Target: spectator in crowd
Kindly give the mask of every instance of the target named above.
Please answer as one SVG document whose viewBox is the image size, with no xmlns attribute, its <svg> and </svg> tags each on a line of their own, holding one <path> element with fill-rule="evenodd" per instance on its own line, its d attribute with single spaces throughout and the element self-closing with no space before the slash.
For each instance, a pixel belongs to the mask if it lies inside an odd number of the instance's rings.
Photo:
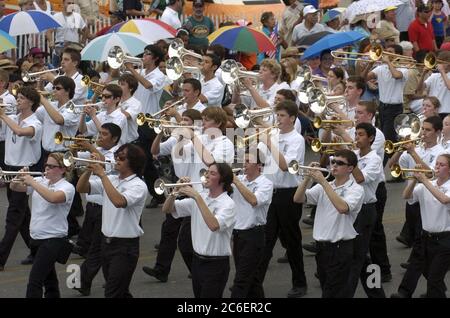
<svg viewBox="0 0 450 318">
<path fill-rule="evenodd" d="M 279 29 L 280 34 L 281 34 L 289 45 L 292 41 L 293 30 L 297 25 L 301 23 L 303 19 L 302 14 L 303 9 L 304 5 L 297 0 L 283 0 L 283 2 L 286 6 L 282 14 Z"/>
<path fill-rule="evenodd" d="M 443 0 L 433 0 L 432 3 L 433 9 L 431 18 L 431 22 L 433 27 L 434 34 L 437 48 L 440 48 L 444 40 L 446 31 L 446 27 L 448 19 L 448 18 L 442 10 L 443 6 Z"/>
<path fill-rule="evenodd" d="M 189 30 L 189 45 L 204 50 L 208 47 L 208 35 L 212 33 L 215 29 L 214 24 L 210 18 L 204 15 L 204 9 L 205 5 L 204 0 L 193 0 L 193 14 L 184 22 L 183 29 Z"/>
<path fill-rule="evenodd" d="M 413 43 L 414 48 L 414 52 L 421 50 L 435 51 L 437 48 L 432 25 L 429 21 L 432 13 L 432 7 L 429 5 L 425 5 L 422 3 L 420 3 L 417 8 L 417 17 L 409 26 L 408 31 L 409 41 Z"/>
<path fill-rule="evenodd" d="M 310 5 L 303 8 L 303 13 L 304 21 L 295 27 L 293 31 L 292 37 L 292 41 L 291 45 L 295 46 L 302 37 L 312 34 L 320 32 L 325 31 L 325 27 L 321 24 L 318 23 L 318 10 L 314 6 Z"/>
</svg>

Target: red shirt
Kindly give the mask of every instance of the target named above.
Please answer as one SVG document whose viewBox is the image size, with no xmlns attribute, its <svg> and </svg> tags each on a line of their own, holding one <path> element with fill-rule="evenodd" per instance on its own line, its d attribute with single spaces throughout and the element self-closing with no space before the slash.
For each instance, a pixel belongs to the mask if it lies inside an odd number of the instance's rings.
<svg viewBox="0 0 450 318">
<path fill-rule="evenodd" d="M 408 34 L 410 43 L 416 42 L 421 50 L 435 51 L 434 50 L 433 40 L 435 39 L 433 29 L 431 22 L 428 22 L 424 24 L 421 23 L 417 17 L 408 27 Z"/>
</svg>

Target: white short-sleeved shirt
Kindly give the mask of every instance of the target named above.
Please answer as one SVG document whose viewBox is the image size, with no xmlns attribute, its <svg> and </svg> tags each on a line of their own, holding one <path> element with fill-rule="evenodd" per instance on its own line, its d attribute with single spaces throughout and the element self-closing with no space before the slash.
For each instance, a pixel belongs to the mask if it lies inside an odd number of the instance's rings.
<svg viewBox="0 0 450 318">
<path fill-rule="evenodd" d="M 295 46 L 298 41 L 303 37 L 307 35 L 309 35 L 320 32 L 325 31 L 325 28 L 323 24 L 317 23 L 314 25 L 312 29 L 308 30 L 305 26 L 305 22 L 302 22 L 294 27 L 292 34 L 292 44 Z"/>
<path fill-rule="evenodd" d="M 106 237 L 127 238 L 133 238 L 140 237 L 144 232 L 139 223 L 144 206 L 148 191 L 145 182 L 134 174 L 124 179 L 120 179 L 117 175 L 108 176 L 113 186 L 121 195 L 125 197 L 128 205 L 124 208 L 116 208 L 113 204 L 104 190 L 101 180 L 97 180 L 89 181 L 90 185 L 90 194 L 103 194 L 102 213 L 102 232 Z"/>
<path fill-rule="evenodd" d="M 59 151 L 64 151 L 66 148 L 63 143 L 61 144 L 56 144 L 54 140 L 55 133 L 60 132 L 65 136 L 75 136 L 78 128 L 79 120 L 80 115 L 74 113 L 69 111 L 67 107 L 66 108 L 67 103 L 59 107 L 58 106 L 58 102 L 51 102 L 52 107 L 56 109 L 64 119 L 63 125 L 59 125 L 55 123 L 46 110 L 45 107 L 41 105 L 36 111 L 36 115 L 41 122 L 44 128 L 42 135 L 42 145 L 43 149 L 50 152 Z"/>
<path fill-rule="evenodd" d="M 258 93 L 263 99 L 267 101 L 270 106 L 273 107 L 274 105 L 275 98 L 276 94 L 279 89 L 279 85 L 278 83 L 274 83 L 269 89 L 264 89 L 262 84 L 258 87 L 257 91 Z M 252 109 L 258 107 L 254 99 L 251 99 L 251 104 L 250 104 Z"/>
<path fill-rule="evenodd" d="M 190 198 L 179 200 L 175 200 L 175 210 L 172 214 L 175 218 L 191 216 L 191 227 L 192 243 L 194 251 L 198 254 L 206 256 L 227 256 L 231 255 L 231 237 L 233 228 L 235 221 L 235 202 L 224 192 L 216 198 L 209 197 L 209 192 L 206 191 L 201 193 L 201 196 L 212 213 L 213 213 L 219 224 L 219 229 L 214 232 L 210 230 L 205 222 L 196 202 Z"/>
<path fill-rule="evenodd" d="M 205 82 L 203 75 L 200 80 L 202 89 L 201 91 L 204 96 L 208 99 L 206 106 L 210 107 L 212 106 L 217 107 L 221 107 L 223 97 L 224 93 L 224 86 L 219 80 L 217 77 L 213 77 L 213 78 Z"/>
<path fill-rule="evenodd" d="M 350 178 L 343 186 L 336 187 L 335 181 L 329 182 L 332 188 L 347 204 L 350 211 L 346 214 L 340 214 L 329 199 L 321 185 L 317 184 L 310 189 L 306 190 L 306 197 L 308 203 L 317 205 L 317 207 L 313 231 L 313 238 L 317 241 L 336 242 L 342 240 L 347 240 L 355 238 L 358 234 L 353 226 L 354 223 L 363 203 L 364 197 L 364 191 L 363 187 Z"/>
<path fill-rule="evenodd" d="M 84 104 L 87 98 L 88 88 L 87 86 L 83 86 L 81 81 L 83 76 L 78 72 L 76 72 L 71 78 L 74 80 L 75 84 L 75 91 L 73 99 L 72 97 L 72 102 L 77 105 L 79 105 Z M 49 82 L 45 87 L 45 90 L 49 92 L 53 92 L 53 83 Z M 62 76 L 68 76 L 64 74 L 63 74 Z"/>
<path fill-rule="evenodd" d="M 125 101 L 122 101 L 119 105 L 120 108 L 130 114 L 130 119 L 127 119 L 127 135 L 124 139 L 124 143 L 128 143 L 138 139 L 139 135 L 138 134 L 138 125 L 136 120 L 137 116 L 142 110 L 142 103 L 133 96 Z"/>
<path fill-rule="evenodd" d="M 148 113 L 152 114 L 160 110 L 159 102 L 163 91 L 163 89 L 166 84 L 166 77 L 157 66 L 155 69 L 148 73 L 146 73 L 146 70 L 141 70 L 140 75 L 144 77 L 148 81 L 152 84 L 152 88 L 146 89 L 140 82 L 134 96 L 135 98 L 140 101 L 142 105 L 141 108 L 143 113 Z"/>
<path fill-rule="evenodd" d="M 160 151 L 158 156 L 166 156 L 171 155 L 172 160 L 175 174 L 179 178 L 189 175 L 189 171 L 190 167 L 189 166 L 193 163 L 185 162 L 183 159 L 183 154 L 176 153 L 176 151 L 184 151 L 184 146 L 180 144 L 180 146 L 177 150 L 176 146 L 178 141 L 175 137 L 171 136 L 165 141 L 160 143 Z M 192 144 L 190 140 L 186 143 Z M 196 187 L 197 189 L 201 189 L 201 187 Z M 184 141 L 181 142 L 184 143 Z"/>
<path fill-rule="evenodd" d="M 206 106 L 198 100 L 196 104 L 190 109 L 192 109 L 199 110 L 197 111 L 202 112 L 205 108 L 206 110 Z M 181 117 L 183 113 L 183 112 L 187 110 L 187 104 L 185 103 L 180 106 L 179 106 L 177 110 L 180 115 Z"/>
<path fill-rule="evenodd" d="M 3 121 L 2 126 L 2 130 L 5 135 L 5 164 L 11 166 L 28 167 L 38 163 L 41 156 L 41 152 L 42 124 L 34 113 L 19 123 L 19 115 L 10 115 L 9 117 L 21 127 L 23 128 L 28 127 L 34 127 L 34 134 L 32 137 L 28 136 L 17 136 Z"/>
<path fill-rule="evenodd" d="M 450 113 L 450 90 L 446 86 L 441 74 L 439 73 L 432 73 L 425 81 L 426 87 L 429 88 L 429 92 L 428 96 L 434 96 L 439 99 L 441 105 L 439 109 L 439 113 Z M 447 72 L 446 76 L 450 79 L 450 72 Z"/>
<path fill-rule="evenodd" d="M 426 164 L 432 169 L 434 169 L 435 164 L 437 157 L 441 154 L 445 153 L 444 148 L 440 144 L 436 144 L 436 145 L 430 148 L 425 148 L 421 146 L 416 147 L 415 150 L 418 155 L 422 160 Z M 415 168 L 416 164 L 414 160 L 411 155 L 404 151 L 399 159 L 399 165 L 403 168 Z"/>
<path fill-rule="evenodd" d="M 362 157 L 360 155 L 360 150 L 355 150 L 358 160 L 358 167 L 361 171 L 364 177 L 364 182 L 359 184 L 364 187 L 364 199 L 363 204 L 374 203 L 377 201 L 376 195 L 376 191 L 379 183 L 383 180 L 381 176 L 383 174 L 384 176 L 383 167 L 383 163 L 380 158 L 377 154 L 375 150 L 371 150 L 369 153 Z"/>
<path fill-rule="evenodd" d="M 399 104 L 403 103 L 403 93 L 404 87 L 408 78 L 408 69 L 401 68 L 396 69 L 401 72 L 403 75 L 402 79 L 394 79 L 389 69 L 388 65 L 384 64 L 377 67 L 371 71 L 377 75 L 377 79 L 379 88 L 379 100 L 386 104 Z"/>
<path fill-rule="evenodd" d="M 67 41 L 78 43 L 80 42 L 80 39 L 78 31 L 85 28 L 86 24 L 84 20 L 80 14 L 74 11 L 71 15 L 65 16 L 62 12 L 58 12 L 53 15 L 53 18 L 62 26 L 55 29 L 55 44 L 63 43 Z"/>
<path fill-rule="evenodd" d="M 181 28 L 182 25 L 177 12 L 168 6 L 164 9 L 164 10 L 160 18 L 160 20 L 166 23 L 171 26 L 175 29 L 177 30 L 177 29 Z"/>
<path fill-rule="evenodd" d="M 10 104 L 14 106 L 18 105 L 17 104 L 15 97 L 12 94 L 11 95 L 7 89 L 0 97 L 3 101 L 2 103 L 6 104 Z M 5 140 L 5 136 L 2 132 L 2 129 L 0 129 L 0 141 L 4 141 Z M 2 124 L 2 123 L 1 119 L 0 122 L 0 128 Z"/>
<path fill-rule="evenodd" d="M 304 162 L 305 150 L 305 140 L 294 128 L 291 132 L 283 134 L 276 134 L 271 137 L 271 142 L 277 147 L 279 152 L 283 155 L 287 164 L 289 164 L 292 160 L 296 160 L 302 166 Z M 300 180 L 300 176 L 291 174 L 287 171 L 283 172 L 278 166 L 276 162 L 272 157 L 272 155 L 266 145 L 260 142 L 258 148 L 264 156 L 265 162 L 263 173 L 270 181 L 272 181 L 275 189 L 284 188 L 290 188 L 297 187 Z"/>
<path fill-rule="evenodd" d="M 49 180 L 45 178 L 39 177 L 34 180 L 53 192 L 63 191 L 65 195 L 65 202 L 56 204 L 48 202 L 36 191 L 31 187 L 27 187 L 27 194 L 32 194 L 31 200 L 32 212 L 31 210 L 30 231 L 30 237 L 36 240 L 54 238 L 62 238 L 68 236 L 68 224 L 67 217 L 69 213 L 75 193 L 75 187 L 63 178 L 54 184 L 49 185 Z"/>
<path fill-rule="evenodd" d="M 102 125 L 106 123 L 113 123 L 117 125 L 121 128 L 121 133 L 122 131 L 121 137 L 119 143 L 122 144 L 126 143 L 127 133 L 127 119 L 125 115 L 121 112 L 120 108 L 118 108 L 112 112 L 108 114 L 107 111 L 103 111 L 98 114 L 97 117 L 101 124 Z M 86 136 L 96 136 L 99 132 L 93 120 L 86 123 L 87 131 Z"/>
<path fill-rule="evenodd" d="M 444 204 L 440 203 L 422 183 L 416 185 L 413 191 L 413 197 L 407 201 L 410 205 L 419 202 L 420 206 L 422 207 L 421 212 L 422 227 L 426 232 L 437 233 L 446 231 L 450 231 L 450 204 Z M 437 188 L 447 196 L 450 196 L 450 179 L 442 185 Z M 430 181 L 433 186 L 437 187 L 437 180 Z"/>
<path fill-rule="evenodd" d="M 267 218 L 267 213 L 272 199 L 273 191 L 273 183 L 263 175 L 258 176 L 254 181 L 248 181 L 246 175 L 242 175 L 237 177 L 256 197 L 257 201 L 257 205 L 253 207 L 242 195 L 236 186 L 233 183 L 233 192 L 231 196 L 235 203 L 236 221 L 234 229 L 242 230 L 249 229 L 253 227 L 266 224 Z"/>
</svg>

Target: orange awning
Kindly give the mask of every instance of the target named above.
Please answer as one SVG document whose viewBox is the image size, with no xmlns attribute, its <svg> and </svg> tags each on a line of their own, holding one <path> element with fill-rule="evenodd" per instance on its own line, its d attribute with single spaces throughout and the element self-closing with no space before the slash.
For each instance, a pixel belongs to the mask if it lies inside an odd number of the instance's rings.
<svg viewBox="0 0 450 318">
<path fill-rule="evenodd" d="M 339 5 L 339 0 L 321 0 L 319 6 L 319 8 L 323 9 L 327 8 L 331 8 L 335 7 Z"/>
</svg>

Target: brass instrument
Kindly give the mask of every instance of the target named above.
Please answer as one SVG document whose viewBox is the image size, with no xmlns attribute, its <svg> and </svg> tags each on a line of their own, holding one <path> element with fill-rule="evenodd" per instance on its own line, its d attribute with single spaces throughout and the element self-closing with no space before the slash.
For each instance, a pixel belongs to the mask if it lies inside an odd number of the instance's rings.
<svg viewBox="0 0 450 318">
<path fill-rule="evenodd" d="M 0 108 L 3 108 L 5 112 L 6 115 L 12 115 L 17 113 L 17 108 L 16 106 L 12 104 L 8 104 L 0 103 Z"/>
<path fill-rule="evenodd" d="M 229 59 L 222 62 L 221 68 L 222 70 L 221 76 L 224 83 L 230 85 L 239 85 L 241 79 L 245 78 L 249 78 L 253 80 L 253 84 L 256 88 L 259 83 L 259 73 L 255 72 L 242 70 L 240 65 L 234 60 Z M 245 90 L 247 88 L 240 86 L 241 90 Z"/>
<path fill-rule="evenodd" d="M 26 175 L 37 176 L 45 176 L 45 173 L 41 172 L 20 171 L 8 171 L 2 170 L 0 167 L 0 180 L 6 183 L 13 182 L 22 182 L 23 178 L 20 177 Z"/>
<path fill-rule="evenodd" d="M 428 53 L 427 53 L 424 59 L 424 63 L 423 63 L 426 68 L 430 70 L 436 69 L 437 65 L 440 64 L 450 64 L 450 62 L 448 62 L 444 60 L 438 59 L 435 54 L 436 53 L 430 52 Z"/>
<path fill-rule="evenodd" d="M 157 179 L 154 184 L 154 188 L 155 192 L 159 195 L 165 194 L 169 195 L 176 195 L 179 193 L 176 191 L 176 187 L 177 188 L 185 186 L 190 186 L 198 184 L 202 184 L 205 182 L 199 182 L 179 183 L 167 183 L 162 179 Z"/>
<path fill-rule="evenodd" d="M 419 116 L 413 113 L 407 114 L 400 114 L 395 117 L 394 122 L 394 129 L 399 137 L 404 138 L 409 137 L 413 139 L 417 138 L 421 133 L 422 120 L 423 116 Z"/>
<path fill-rule="evenodd" d="M 64 154 L 63 163 L 66 167 L 70 167 L 75 166 L 76 169 L 80 167 L 80 165 L 76 166 L 74 165 L 77 163 L 81 163 L 92 164 L 90 163 L 105 165 L 103 166 L 110 165 L 112 169 L 114 167 L 114 163 L 112 162 L 106 161 L 102 161 L 90 159 L 85 159 L 77 157 L 74 157 L 72 153 L 69 151 Z"/>
<path fill-rule="evenodd" d="M 236 125 L 240 128 L 244 129 L 248 127 L 256 118 L 263 117 L 263 121 L 267 121 L 271 118 L 274 118 L 274 111 L 271 107 L 256 109 L 249 109 L 245 104 L 239 104 L 234 107 L 233 114 Z"/>
<path fill-rule="evenodd" d="M 384 149 L 387 154 L 391 154 L 395 152 L 400 152 L 405 150 L 402 147 L 402 145 L 404 145 L 408 143 L 415 143 L 417 146 L 422 140 L 422 138 L 417 138 L 415 139 L 411 139 L 398 142 L 395 143 L 389 140 L 386 140 L 384 144 Z"/>
<path fill-rule="evenodd" d="M 26 72 L 28 71 L 22 72 L 21 76 L 23 81 L 26 82 L 32 81 L 33 82 L 39 80 L 40 76 L 40 75 L 51 72 L 57 72 L 57 75 L 60 75 L 62 70 L 62 68 L 61 67 L 53 69 L 52 69 L 35 72 Z"/>
<path fill-rule="evenodd" d="M 345 60 L 362 61 L 367 62 L 368 60 L 361 58 L 350 58 L 345 56 L 355 56 L 369 57 L 372 62 L 380 61 L 383 55 L 383 54 L 394 58 L 397 62 L 404 63 L 417 63 L 412 57 L 408 57 L 403 55 L 395 54 L 390 52 L 386 52 L 380 44 L 372 44 L 370 49 L 368 53 L 360 53 L 340 51 L 340 50 L 331 51 L 331 55 L 336 59 Z M 338 55 L 344 55 L 344 57 Z"/>
<path fill-rule="evenodd" d="M 318 129 L 323 127 L 322 126 L 325 124 L 344 124 L 348 123 L 352 124 L 353 127 L 354 123 L 352 120 L 335 119 L 331 120 L 324 120 L 319 117 L 315 117 L 313 121 L 313 126 Z"/>
<path fill-rule="evenodd" d="M 149 114 L 139 113 L 137 116 L 136 121 L 139 126 L 143 126 L 146 122 L 150 128 L 153 128 L 160 123 L 165 123 L 169 124 L 172 123 L 172 122 L 168 120 L 158 119 L 153 118 L 151 114 Z"/>
<path fill-rule="evenodd" d="M 327 143 L 323 143 L 317 138 L 316 138 L 312 140 L 311 144 L 311 148 L 314 152 L 318 152 L 322 150 L 324 153 L 328 154 L 332 154 L 337 150 L 333 149 L 329 149 L 321 150 L 325 147 L 345 146 L 352 146 L 356 143 L 352 142 L 343 142 Z"/>
<path fill-rule="evenodd" d="M 88 106 L 96 108 L 97 112 L 101 111 L 101 110 L 105 103 L 101 102 L 84 104 L 75 104 L 71 101 L 70 100 L 66 106 L 68 109 L 68 111 L 77 114 L 81 114 L 84 110 Z"/>
<path fill-rule="evenodd" d="M 197 66 L 188 66 L 184 65 L 182 61 L 179 57 L 175 56 L 173 56 L 166 61 L 166 71 L 167 77 L 173 81 L 175 81 L 179 79 L 183 74 L 184 73 L 189 73 L 200 74 L 200 68 Z"/>
<path fill-rule="evenodd" d="M 415 172 L 424 173 L 428 179 L 434 179 L 435 177 L 435 171 L 431 169 L 413 169 L 403 168 L 399 165 L 398 164 L 394 164 L 391 169 L 391 173 L 392 177 L 397 178 L 401 176 L 405 179 L 412 179 L 416 178 L 412 175 L 408 175 L 408 173 L 413 173 Z"/>
<path fill-rule="evenodd" d="M 143 60 L 140 58 L 134 57 L 126 54 L 121 47 L 117 46 L 114 46 L 109 50 L 107 60 L 109 66 L 113 69 L 118 69 L 122 67 L 126 63 L 130 63 L 139 67 L 140 70 L 144 69 L 143 68 Z"/>
<path fill-rule="evenodd" d="M 92 81 L 88 75 L 84 75 L 81 80 L 81 86 L 85 87 L 89 87 L 93 90 L 95 94 L 100 95 L 105 86 L 105 85 L 95 82 Z"/>
<path fill-rule="evenodd" d="M 62 132 L 56 132 L 54 138 L 54 142 L 59 145 L 64 143 L 64 147 L 69 148 L 73 150 L 81 150 L 82 148 L 78 145 L 70 142 L 82 141 L 86 141 L 92 144 L 93 144 L 97 141 L 96 140 L 87 138 L 79 137 L 63 136 Z"/>
<path fill-rule="evenodd" d="M 168 50 L 168 54 L 169 58 L 176 57 L 180 58 L 182 60 L 184 56 L 192 56 L 200 60 L 203 60 L 203 56 L 200 54 L 195 53 L 194 51 L 188 50 L 184 47 L 184 43 L 181 39 L 177 38 L 175 38 L 171 43 L 169 46 Z"/>
<path fill-rule="evenodd" d="M 160 115 L 172 107 L 177 106 L 185 101 L 185 99 L 184 97 L 179 100 L 167 106 L 153 114 L 149 114 L 145 115 L 148 116 L 150 118 L 154 118 Z"/>
<path fill-rule="evenodd" d="M 186 126 L 174 124 L 172 124 L 157 122 L 154 126 L 153 128 L 156 134 L 163 132 L 164 136 L 168 137 L 171 136 L 172 132 L 171 130 L 174 129 L 181 128 L 194 129 L 198 127 L 194 126 L 190 126 L 186 125 Z"/>
<path fill-rule="evenodd" d="M 252 135 L 246 137 L 236 136 L 236 144 L 237 148 L 245 148 L 247 145 L 256 140 L 256 139 L 259 135 L 267 132 L 272 130 L 273 129 L 277 128 L 277 126 L 271 126 L 256 133 Z"/>
<path fill-rule="evenodd" d="M 312 112 L 319 116 L 323 114 L 332 115 L 333 112 L 326 106 L 331 103 L 336 103 L 345 104 L 346 101 L 345 96 L 341 95 L 335 96 L 330 96 L 326 95 L 321 89 L 316 88 L 312 88 L 308 94 L 308 103 L 310 104 L 310 108 Z"/>
<path fill-rule="evenodd" d="M 325 168 L 318 167 L 304 166 L 299 164 L 297 160 L 292 160 L 288 165 L 288 172 L 291 174 L 304 176 L 306 174 L 302 171 L 305 170 L 313 170 L 320 171 L 328 173 L 325 177 L 326 180 L 330 175 L 331 171 Z"/>
</svg>

